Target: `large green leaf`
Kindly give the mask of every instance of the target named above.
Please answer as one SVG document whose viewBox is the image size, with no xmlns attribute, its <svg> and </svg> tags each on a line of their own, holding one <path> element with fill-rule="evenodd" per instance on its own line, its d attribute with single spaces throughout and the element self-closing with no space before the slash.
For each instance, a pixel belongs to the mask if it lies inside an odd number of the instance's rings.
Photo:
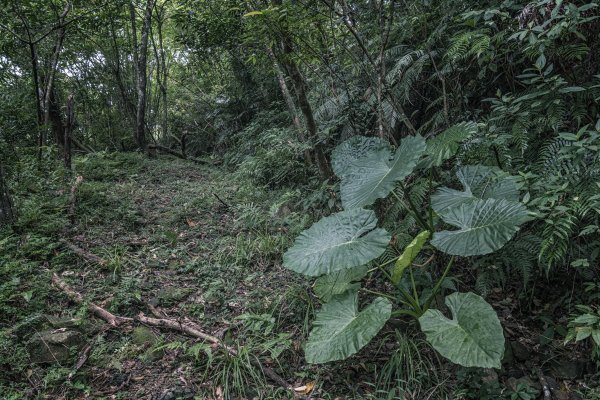
<svg viewBox="0 0 600 400">
<path fill-rule="evenodd" d="M 356 208 L 340 212 L 324 218 L 300 234 L 292 247 L 283 255 L 283 262 L 285 267 L 302 274 L 310 276 L 318 276 L 365 264 L 381 255 L 386 249 L 391 237 L 384 229 L 376 228 L 377 220 L 374 211 Z"/>
<path fill-rule="evenodd" d="M 342 201 L 345 210 L 370 205 L 380 198 L 384 198 L 393 190 L 397 183 L 410 174 L 413 170 L 426 147 L 425 140 L 420 136 L 411 136 L 403 139 L 393 158 L 391 152 L 386 148 L 373 149 L 362 157 L 353 161 L 343 175 L 340 188 Z"/>
<path fill-rule="evenodd" d="M 353 289 L 358 289 L 360 285 L 359 281 L 367 274 L 368 270 L 367 266 L 362 266 L 348 269 L 321 276 L 315 281 L 314 290 L 317 296 L 324 301 L 328 301 L 335 295 L 341 294 Z"/>
<path fill-rule="evenodd" d="M 460 191 L 444 187 L 437 190 L 431 198 L 432 207 L 437 214 L 441 216 L 451 208 L 464 204 L 471 204 L 481 199 L 503 199 L 515 202 L 519 200 L 519 192 L 515 178 L 497 168 L 479 165 L 462 167 L 457 173 L 457 177 L 462 184 L 464 189 Z"/>
<path fill-rule="evenodd" d="M 402 254 L 395 263 L 391 279 L 394 284 L 398 284 L 406 268 L 410 266 L 419 253 L 426 242 L 429 238 L 431 233 L 428 231 L 423 231 L 416 236 L 411 243 L 407 246 Z"/>
<path fill-rule="evenodd" d="M 454 231 L 444 231 L 434 233 L 431 244 L 440 250 L 448 254 L 460 256 L 469 256 L 489 254 L 503 247 L 519 229 L 519 225 L 529 220 L 527 208 L 520 203 L 505 200 L 487 199 L 461 205 L 447 209 L 441 217 L 445 222 L 461 229 Z"/>
<path fill-rule="evenodd" d="M 504 337 L 500 322 L 493 308 L 481 297 L 473 293 L 454 293 L 446 297 L 445 302 L 452 314 L 452 319 L 448 319 L 438 310 L 427 310 L 419 319 L 420 326 L 430 344 L 443 356 L 455 363 L 466 367 L 501 368 L 501 361 L 504 354 Z"/>
<path fill-rule="evenodd" d="M 354 162 L 373 152 L 384 150 L 389 151 L 389 143 L 377 137 L 353 136 L 336 147 L 332 152 L 331 161 L 333 171 L 339 178 L 343 178 Z"/>
<path fill-rule="evenodd" d="M 419 168 L 429 168 L 433 166 L 441 166 L 444 161 L 454 156 L 458 150 L 461 143 L 473 135 L 477 133 L 478 129 L 477 124 L 473 122 L 463 122 L 449 128 L 427 141 L 427 148 L 425 153 L 426 157 L 419 163 Z"/>
<path fill-rule="evenodd" d="M 305 348 L 305 358 L 310 363 L 322 363 L 345 359 L 359 351 L 363 347 L 379 332 L 391 315 L 392 304 L 387 299 L 378 297 L 367 307 L 362 311 L 358 312 L 358 291 L 349 291 L 342 295 L 333 297 L 330 302 L 324 304 L 317 314 Z"/>
</svg>

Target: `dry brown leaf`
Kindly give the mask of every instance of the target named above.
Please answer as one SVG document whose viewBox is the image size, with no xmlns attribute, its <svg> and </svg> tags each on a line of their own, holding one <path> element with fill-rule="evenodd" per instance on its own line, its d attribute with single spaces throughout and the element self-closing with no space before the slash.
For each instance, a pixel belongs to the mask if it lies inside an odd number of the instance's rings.
<svg viewBox="0 0 600 400">
<path fill-rule="evenodd" d="M 315 386 L 315 382 L 313 381 L 301 386 L 294 388 L 294 391 L 299 394 L 308 395 L 313 390 Z"/>
<path fill-rule="evenodd" d="M 188 218 L 187 216 L 186 221 L 189 227 L 193 228 L 197 226 L 199 223 L 195 221 L 193 221 L 189 216 Z"/>
</svg>

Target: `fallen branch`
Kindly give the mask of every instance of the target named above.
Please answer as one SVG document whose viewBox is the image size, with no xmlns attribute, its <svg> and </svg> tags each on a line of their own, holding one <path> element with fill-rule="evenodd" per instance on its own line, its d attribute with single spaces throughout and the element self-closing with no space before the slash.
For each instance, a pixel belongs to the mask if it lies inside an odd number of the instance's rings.
<svg viewBox="0 0 600 400">
<path fill-rule="evenodd" d="M 101 266 L 105 266 L 109 263 L 102 258 L 94 254 L 67 241 L 63 240 L 64 245 L 70 249 L 73 252 L 79 256 L 87 261 L 97 264 Z"/>
<path fill-rule="evenodd" d="M 238 350 L 224 344 L 220 339 L 203 332 L 199 326 L 192 322 L 183 322 L 162 318 L 154 318 L 148 317 L 141 313 L 134 318 L 116 316 L 93 303 L 88 303 L 87 306 L 89 311 L 105 321 L 110 325 L 116 327 L 125 322 L 137 321 L 146 325 L 174 330 L 184 333 L 190 336 L 210 342 L 225 351 L 230 355 L 235 356 L 238 354 Z M 69 287 L 55 272 L 52 277 L 52 283 L 57 287 L 64 292 L 75 302 L 79 304 L 84 304 L 83 296 Z M 264 366 L 255 360 L 253 362 L 254 366 L 261 369 L 265 375 L 274 382 L 295 394 L 293 387 L 281 377 L 272 369 Z"/>
<path fill-rule="evenodd" d="M 220 198 L 217 194 L 213 192 L 213 194 L 221 204 L 222 204 L 227 208 L 231 208 L 231 206 Z"/>
<path fill-rule="evenodd" d="M 88 310 L 105 321 L 110 325 L 116 327 L 122 323 L 133 319 L 129 318 L 117 316 L 93 303 L 88 303 L 87 306 Z M 83 296 L 69 287 L 56 273 L 53 273 L 52 278 L 52 283 L 66 294 L 73 301 L 78 304 L 84 304 Z"/>
<path fill-rule="evenodd" d="M 202 160 L 186 156 L 186 155 L 182 153 L 164 146 L 157 144 L 152 144 L 148 145 L 148 150 L 155 150 L 163 152 L 177 157 L 183 159 L 191 161 L 198 164 L 209 164 L 209 162 Z"/>
</svg>

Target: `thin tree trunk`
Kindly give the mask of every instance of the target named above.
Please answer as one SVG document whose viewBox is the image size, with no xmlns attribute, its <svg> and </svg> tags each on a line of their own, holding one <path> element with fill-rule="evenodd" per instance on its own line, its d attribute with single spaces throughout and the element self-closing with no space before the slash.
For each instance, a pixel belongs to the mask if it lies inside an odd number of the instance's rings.
<svg viewBox="0 0 600 400">
<path fill-rule="evenodd" d="M 56 92 L 54 88 L 51 91 L 49 98 L 48 111 L 46 112 L 47 116 L 47 123 L 50 127 L 54 141 L 58 147 L 61 154 L 64 154 L 65 148 L 64 135 L 64 131 L 65 127 L 63 121 L 59 106 L 56 96 Z"/>
<path fill-rule="evenodd" d="M 74 97 L 71 93 L 68 97 L 66 104 L 66 121 L 64 131 L 64 164 L 66 169 L 71 170 L 71 139 L 74 123 Z"/>
<path fill-rule="evenodd" d="M 60 27 L 58 30 L 57 39 L 49 68 L 45 92 L 44 103 L 44 124 L 48 125 L 50 116 L 49 112 L 50 99 L 52 95 L 53 86 L 60 54 L 65 35 L 66 29 L 64 25 L 64 20 L 70 9 L 70 3 L 67 2 L 62 14 L 60 15 L 59 22 Z"/>
<path fill-rule="evenodd" d="M 313 154 L 318 168 L 322 178 L 327 179 L 331 178 L 333 174 L 323 150 L 323 145 L 319 142 L 318 131 L 312 108 L 308 99 L 306 88 L 306 83 L 297 65 L 291 58 L 293 51 L 288 39 L 283 38 L 282 43 L 282 49 L 285 62 L 289 75 L 294 87 L 298 102 L 298 106 L 304 117 L 308 138 L 313 148 Z"/>
<path fill-rule="evenodd" d="M 302 142 L 305 142 L 306 140 L 303 128 L 300 123 L 300 119 L 297 112 L 292 96 L 290 92 L 284 75 L 271 48 L 267 47 L 266 51 L 272 62 L 277 75 L 279 86 L 287 106 L 289 112 L 292 118 L 292 122 L 298 133 L 299 137 Z M 305 148 L 304 153 L 305 162 L 307 166 L 312 165 L 311 155 L 309 150 Z"/>
<path fill-rule="evenodd" d="M 0 163 L 0 225 L 11 225 L 15 221 L 15 217 L 12 204 L 7 186 L 5 182 L 3 165 Z"/>
<path fill-rule="evenodd" d="M 160 57 L 157 57 L 160 61 L 162 71 L 162 75 L 158 82 L 160 86 L 160 92 L 162 97 L 163 109 L 161 125 L 164 136 L 168 137 L 168 120 L 167 95 L 168 73 L 168 69 L 164 46 L 163 33 L 163 26 L 165 9 L 163 3 L 162 11 L 157 8 L 158 24 L 158 35 L 160 51 Z"/>
<path fill-rule="evenodd" d="M 128 116 L 132 119 L 132 120 L 135 125 L 136 117 L 136 106 L 130 97 L 123 80 L 121 62 L 121 58 L 119 48 L 117 41 L 117 37 L 113 21 L 111 21 L 111 30 L 112 40 L 114 51 L 115 66 L 112 68 L 119 91 Z M 137 60 L 137 54 L 136 57 Z"/>
<path fill-rule="evenodd" d="M 142 151 L 146 151 L 146 126 L 145 124 L 146 110 L 147 66 L 148 37 L 150 29 L 152 12 L 154 3 L 154 0 L 147 0 L 146 9 L 143 22 L 139 50 L 137 69 L 137 90 L 138 98 L 136 118 L 135 140 L 138 146 Z"/>
</svg>

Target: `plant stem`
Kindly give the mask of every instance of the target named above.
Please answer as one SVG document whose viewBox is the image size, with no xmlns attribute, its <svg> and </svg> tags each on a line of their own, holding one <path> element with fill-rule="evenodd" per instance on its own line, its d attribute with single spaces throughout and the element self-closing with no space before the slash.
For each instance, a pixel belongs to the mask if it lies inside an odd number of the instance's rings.
<svg viewBox="0 0 600 400">
<path fill-rule="evenodd" d="M 361 288 L 362 291 L 379 296 L 385 297 L 394 301 L 398 300 L 397 299 L 396 297 L 383 293 L 379 292 L 364 288 Z"/>
<path fill-rule="evenodd" d="M 410 265 L 409 270 L 411 281 L 412 288 L 413 290 L 413 295 L 416 301 L 418 302 L 419 297 L 417 291 L 415 282 L 413 274 L 413 269 L 412 265 Z"/>
<path fill-rule="evenodd" d="M 426 230 L 430 230 L 430 228 L 418 211 L 417 207 L 416 206 L 412 200 L 407 190 L 401 182 L 400 185 L 404 194 L 404 197 L 407 199 L 409 206 L 418 222 L 421 227 Z M 400 201 L 402 201 L 399 196 L 394 192 L 396 191 L 392 191 L 392 192 L 396 198 Z"/>
<path fill-rule="evenodd" d="M 397 310 L 392 312 L 392 316 L 407 315 L 408 315 L 416 319 L 420 318 L 419 317 L 419 315 L 413 311 L 409 310 L 401 309 L 402 310 Z"/>
<path fill-rule="evenodd" d="M 428 211 L 430 232 L 434 233 L 433 216 L 433 210 L 431 206 L 431 197 L 433 186 L 433 166 L 430 170 L 429 179 L 429 194 L 428 192 L 429 198 L 429 204 Z"/>
<path fill-rule="evenodd" d="M 436 284 L 433 289 L 431 294 L 427 300 L 424 307 L 423 311 L 427 311 L 428 310 L 442 283 L 445 278 L 449 272 L 453 264 L 455 258 L 456 257 L 452 256 L 443 273 L 439 280 L 436 283 Z"/>
</svg>

